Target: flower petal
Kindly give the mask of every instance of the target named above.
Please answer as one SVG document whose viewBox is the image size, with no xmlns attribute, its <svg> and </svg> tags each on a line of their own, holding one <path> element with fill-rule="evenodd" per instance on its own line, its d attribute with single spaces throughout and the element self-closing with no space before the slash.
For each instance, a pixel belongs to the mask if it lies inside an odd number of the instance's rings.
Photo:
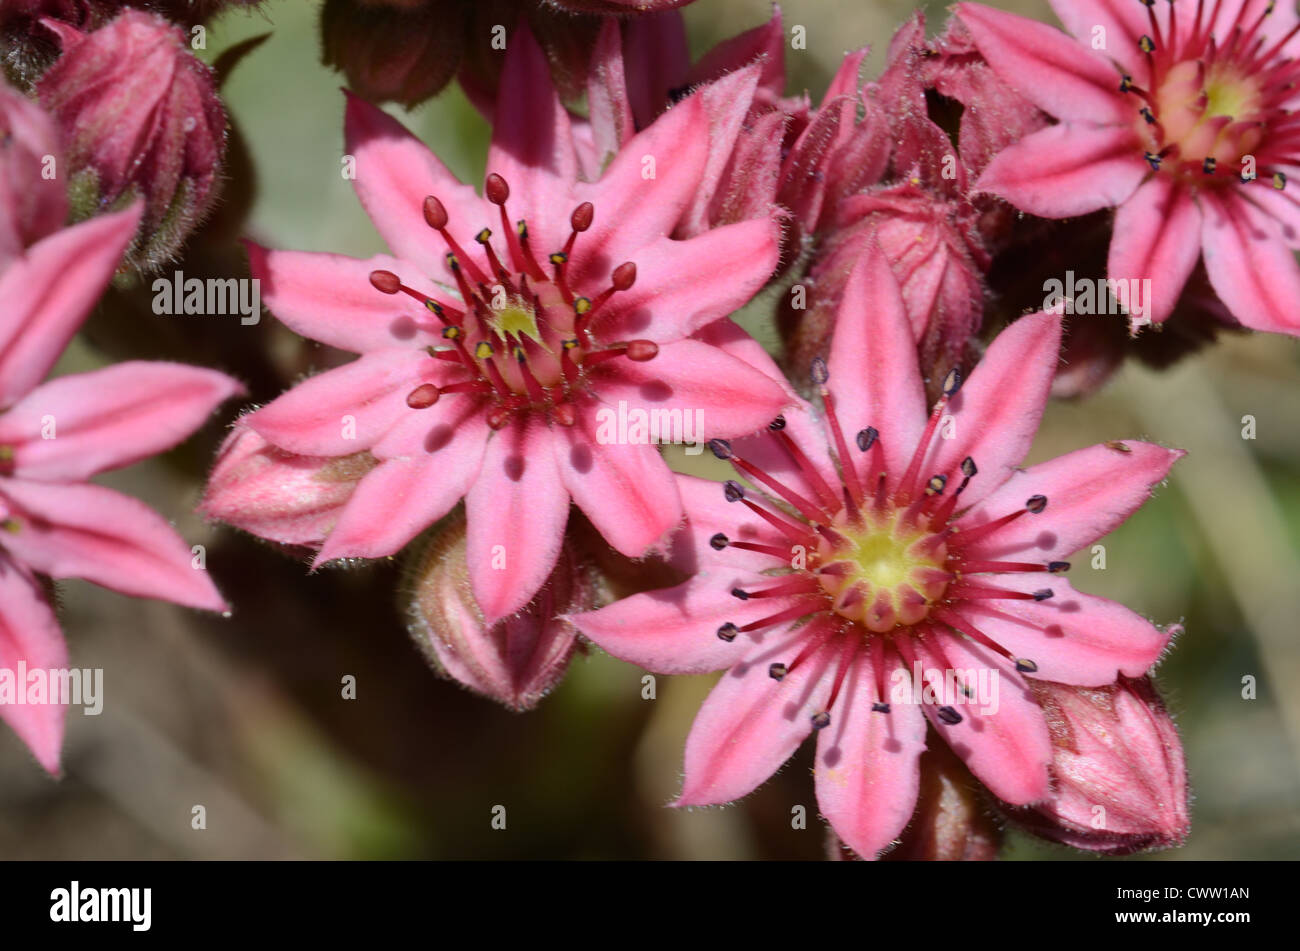
<svg viewBox="0 0 1300 951">
<path fill-rule="evenodd" d="M 726 317 L 747 303 L 772 275 L 778 260 L 778 227 L 772 220 L 756 219 L 723 226 L 684 241 L 656 240 L 636 253 L 637 281 L 629 290 L 614 294 L 595 321 L 599 337 L 610 340 L 646 338 L 662 343 L 685 337 L 714 321 Z"/>
<path fill-rule="evenodd" d="M 1082 43 L 1092 43 L 1094 35 L 1104 37 L 1105 47 L 1103 52 L 1144 86 L 1150 74 L 1147 57 L 1138 46 L 1140 38 L 1150 30 L 1148 14 L 1131 0 L 1049 0 L 1052 9 L 1071 34 Z M 1162 9 L 1157 11 L 1163 29 L 1167 21 Z M 1195 19 L 1194 15 L 1182 18 L 1189 26 Z M 1099 34 L 1095 32 L 1100 26 L 1106 32 Z"/>
<path fill-rule="evenodd" d="M 1063 120 L 1076 120 L 1100 125 L 1128 123 L 1136 116 L 1136 109 L 1119 91 L 1120 74 L 1103 56 L 1091 51 L 1087 45 L 1042 22 L 975 3 L 958 3 L 955 13 L 969 29 L 980 52 L 1003 81 L 1044 111 Z M 1120 36 L 1114 42 L 1124 42 Z"/>
<path fill-rule="evenodd" d="M 1036 433 L 1057 365 L 1061 328 L 1060 318 L 1045 313 L 1021 317 L 1000 333 L 987 350 L 968 381 L 949 403 L 948 413 L 951 417 L 951 438 L 936 438 L 937 449 L 921 474 L 956 474 L 964 457 L 971 457 L 979 469 L 961 498 L 968 505 L 976 503 L 1005 482 L 1013 469 L 1022 462 Z"/>
<path fill-rule="evenodd" d="M 602 442 L 594 404 L 590 400 L 579 408 L 576 425 L 556 428 L 559 435 L 553 444 L 562 481 L 575 502 L 612 546 L 628 557 L 642 557 L 651 548 L 665 541 L 668 533 L 681 521 L 682 508 L 673 476 L 655 447 Z"/>
<path fill-rule="evenodd" d="M 617 420 L 617 403 L 626 402 L 628 414 L 638 410 L 649 420 L 663 420 L 656 428 L 661 442 L 676 441 L 702 443 L 702 439 L 735 437 L 750 434 L 770 424 L 792 401 L 780 385 L 758 369 L 699 340 L 687 339 L 661 345 L 656 358 L 646 363 L 618 359 L 596 384 L 604 406 L 596 412 L 604 419 Z M 677 426 L 671 413 L 678 413 L 682 423 Z"/>
<path fill-rule="evenodd" d="M 672 564 L 680 570 L 692 574 L 706 567 L 749 570 L 755 572 L 791 565 L 797 553 L 787 539 L 743 504 L 726 502 L 723 483 L 677 473 L 676 478 L 686 518 L 685 524 L 674 534 L 669 555 Z M 714 549 L 709 540 L 720 531 L 731 541 L 769 545 L 789 554 L 781 557 L 735 548 Z"/>
<path fill-rule="evenodd" d="M 837 698 L 830 710 L 831 724 L 819 732 L 814 776 L 819 809 L 840 839 L 863 858 L 872 858 L 890 845 L 909 823 L 916 804 L 920 781 L 920 756 L 926 748 L 926 719 L 913 703 L 894 706 L 888 714 L 873 712 L 873 704 L 883 700 L 877 688 L 877 677 L 868 651 L 860 650 L 852 660 Z M 890 650 L 888 667 L 879 682 L 888 683 L 893 671 L 901 669 L 897 656 Z"/>
<path fill-rule="evenodd" d="M 568 220 L 574 204 L 570 192 L 577 179 L 578 162 L 569 117 L 554 86 L 546 57 L 527 25 L 521 25 L 510 38 L 502 72 L 493 125 L 493 135 L 487 158 L 487 172 L 501 174 L 521 203 L 532 237 L 541 253 L 558 250 L 568 232 Z M 475 231 L 496 217 L 469 225 Z"/>
<path fill-rule="evenodd" d="M 752 651 L 745 660 L 726 671 L 701 706 L 686 742 L 684 787 L 674 806 L 721 804 L 742 798 L 771 776 L 793 753 L 812 730 L 811 716 L 823 711 L 832 685 L 827 673 L 835 652 L 825 645 L 802 660 L 778 682 L 769 675 L 769 664 L 791 662 L 811 637 L 822 633 L 816 623 Z"/>
<path fill-rule="evenodd" d="M 95 371 L 61 377 L 37 387 L 0 418 L 0 443 L 13 448 L 13 472 L 17 477 L 41 481 L 81 481 L 96 473 L 130 464 L 176 446 L 204 423 L 217 405 L 243 389 L 234 379 L 215 371 L 173 363 L 129 361 Z"/>
<path fill-rule="evenodd" d="M 857 432 L 870 426 L 878 431 L 892 491 L 907 467 L 926 424 L 925 393 L 918 366 L 915 340 L 897 281 L 882 250 L 873 242 L 850 274 L 836 314 L 828 364 L 830 373 L 828 385 L 835 399 L 835 412 L 850 447 Z"/>
<path fill-rule="evenodd" d="M 915 651 L 914 663 L 921 662 L 927 682 L 934 676 L 937 688 L 950 670 L 978 694 L 957 707 L 949 696 L 943 699 L 963 716 L 960 722 L 950 725 L 938 717 L 938 705 L 926 702 L 922 707 L 931 724 L 969 768 L 996 796 L 1016 806 L 1044 799 L 1049 792 L 1048 767 L 1052 760 L 1052 747 L 1044 715 L 1020 675 L 1009 661 L 981 646 L 944 630 L 934 629 L 923 637 L 910 638 L 900 646 L 906 656 Z M 987 685 L 987 696 L 979 697 L 981 678 Z"/>
<path fill-rule="evenodd" d="M 354 187 L 360 202 L 386 244 L 396 256 L 413 263 L 419 271 L 451 285 L 455 280 L 445 262 L 446 247 L 438 234 L 426 225 L 421 207 L 426 196 L 436 196 L 448 210 L 451 230 L 472 233 L 495 219 L 494 210 L 471 187 L 460 182 L 426 145 L 409 132 L 400 122 L 354 94 L 348 93 L 344 129 L 346 153 L 355 159 Z M 373 290 L 367 283 L 361 290 Z"/>
<path fill-rule="evenodd" d="M 703 570 L 676 587 L 635 594 L 601 609 L 572 616 L 568 619 L 593 642 L 612 655 L 659 674 L 701 674 L 729 667 L 764 643 L 780 642 L 789 626 L 739 633 L 729 642 L 718 636 L 718 630 L 727 623 L 742 626 L 785 610 L 796 603 L 796 598 L 772 598 L 740 600 L 731 595 L 730 590 L 763 581 L 764 577 L 747 570 L 716 566 Z"/>
<path fill-rule="evenodd" d="M 1159 175 L 1151 178 L 1120 206 L 1116 214 L 1108 257 L 1107 276 L 1113 280 L 1150 279 L 1150 298 L 1145 301 L 1145 320 L 1155 323 L 1163 322 L 1172 311 L 1201 253 L 1201 213 L 1193 199 L 1168 176 Z"/>
<path fill-rule="evenodd" d="M 0 298 L 5 304 L 0 310 L 0 408 L 9 406 L 36 386 L 48 373 L 107 286 L 137 226 L 143 205 L 138 203 L 122 211 L 101 215 L 51 234 L 28 249 L 25 255 L 12 261 L 0 276 Z"/>
<path fill-rule="evenodd" d="M 967 530 L 1022 508 L 1030 497 L 1043 494 L 1049 502 L 1040 515 L 1025 515 L 964 549 L 969 556 L 980 560 L 1058 561 L 1087 546 L 1117 527 L 1150 498 L 1153 487 L 1167 477 L 1171 466 L 1186 453 L 1135 440 L 1087 447 L 1012 473 L 1005 483 L 957 520 L 958 529 Z"/>
<path fill-rule="evenodd" d="M 398 347 L 418 348 L 442 343 L 428 311 L 405 294 L 387 295 L 376 289 L 368 278 L 373 270 L 393 271 L 405 284 L 442 301 L 451 302 L 413 264 L 383 255 L 364 260 L 334 254 L 270 250 L 246 241 L 251 275 L 261 282 L 261 292 L 268 307 L 281 322 L 300 335 L 356 354 Z"/>
<path fill-rule="evenodd" d="M 94 484 L 59 485 L 0 478 L 0 492 L 14 509 L 10 516 L 18 527 L 4 538 L 5 548 L 17 559 L 38 572 L 56 578 L 81 578 L 127 595 L 157 599 L 217 612 L 229 610 L 204 569 L 195 567 L 190 547 L 159 514 L 141 501 Z"/>
<path fill-rule="evenodd" d="M 593 225 L 578 239 L 570 260 L 574 286 L 585 286 L 596 281 L 630 258 L 638 263 L 638 281 L 645 277 L 640 272 L 640 250 L 671 233 L 699 190 L 710 152 L 710 122 L 702 97 L 696 94 L 674 106 L 620 149 L 598 182 L 575 185 L 573 202 L 590 201 L 594 209 Z"/>
<path fill-rule="evenodd" d="M 1300 269 L 1276 222 L 1238 197 L 1213 195 L 1207 190 L 1200 195 L 1204 213 L 1202 233 L 1204 263 L 1211 285 L 1234 317 L 1247 327 L 1257 330 L 1300 335 L 1300 315 L 1295 304 L 1300 298 Z"/>
<path fill-rule="evenodd" d="M 340 557 L 380 558 L 393 554 L 448 512 L 463 497 L 479 474 L 489 432 L 484 415 L 472 406 L 447 407 L 443 413 L 433 412 L 443 405 L 442 401 L 434 407 L 411 415 L 385 439 L 391 446 L 376 446 L 375 453 L 383 462 L 361 479 L 315 561 L 315 567 Z"/>
<path fill-rule="evenodd" d="M 245 417 L 245 424 L 275 446 L 294 453 L 321 456 L 345 456 L 372 447 L 397 424 L 413 414 L 429 420 L 428 409 L 411 409 L 406 402 L 407 395 L 423 382 L 441 381 L 444 368 L 422 351 L 411 349 L 391 349 L 364 354 L 355 360 L 302 381 L 270 403 Z"/>
<path fill-rule="evenodd" d="M 1039 130 L 1000 152 L 988 165 L 977 183 L 977 190 L 996 194 L 1022 210 L 1047 218 L 1068 218 L 1119 205 L 1129 199 L 1150 171 L 1134 131 L 1127 126 L 1099 128 L 1081 123 L 1064 123 Z"/>
<path fill-rule="evenodd" d="M 531 417 L 497 432 L 488 442 L 481 469 L 465 500 L 468 521 L 467 554 L 472 590 L 489 626 L 530 602 L 553 569 L 561 547 L 569 511 L 569 495 L 561 481 L 552 446 L 554 439 L 544 420 Z"/>
<path fill-rule="evenodd" d="M 0 670 L 12 671 L 16 680 L 18 664 L 24 662 L 28 670 L 62 670 L 68 667 L 67 647 L 55 615 L 36 579 L 18 564 L 0 553 Z M 48 772 L 56 777 L 60 771 L 60 754 L 64 734 L 67 706 L 63 704 L 0 704 L 0 716 L 14 731 Z"/>
<path fill-rule="evenodd" d="M 1168 645 L 1169 635 L 1124 606 L 1109 600 L 1076 591 L 1064 578 L 1030 574 L 1005 574 L 978 575 L 978 583 L 1028 593 L 1048 586 L 1055 594 L 1046 601 L 1018 600 L 956 601 L 953 606 L 955 613 L 1018 658 L 1029 660 L 1038 666 L 1034 677 L 1077 686 L 1099 686 L 1115 682 L 1118 672 L 1133 678 L 1145 674 Z"/>
</svg>

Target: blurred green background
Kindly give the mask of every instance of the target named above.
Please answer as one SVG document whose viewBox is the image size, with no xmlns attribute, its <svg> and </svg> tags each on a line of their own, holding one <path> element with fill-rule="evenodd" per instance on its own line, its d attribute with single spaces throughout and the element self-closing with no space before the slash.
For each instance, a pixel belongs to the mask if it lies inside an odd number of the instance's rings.
<svg viewBox="0 0 1300 951">
<path fill-rule="evenodd" d="M 208 567 L 237 610 L 229 620 L 122 597 L 78 581 L 61 585 L 62 616 L 76 666 L 105 668 L 106 704 L 101 717 L 70 716 L 62 781 L 48 779 L 9 731 L 0 731 L 0 858 L 820 858 L 824 826 L 791 829 L 791 806 L 816 811 L 807 750 L 738 807 L 685 812 L 663 808 L 678 790 L 685 733 L 713 678 L 658 678 L 656 700 L 642 700 L 641 671 L 596 652 L 577 658 L 562 685 L 531 714 L 513 715 L 434 676 L 408 638 L 396 606 L 397 563 L 307 576 L 306 566 L 232 530 L 205 527 L 191 512 L 222 427 L 219 421 L 181 450 L 104 480 L 154 503 L 191 542 L 208 545 Z M 1234 337 L 1160 375 L 1131 365 L 1087 403 L 1050 405 L 1030 461 L 1112 438 L 1143 438 L 1190 450 L 1153 501 L 1106 541 L 1107 568 L 1095 571 L 1079 558 L 1071 580 L 1084 590 L 1116 599 L 1161 623 L 1181 621 L 1187 629 L 1157 674 L 1184 736 L 1193 790 L 1193 832 L 1185 847 L 1154 859 L 1300 857 L 1300 716 L 1292 684 L 1300 680 L 1300 345 L 1282 336 Z M 230 14 L 209 28 L 207 59 L 251 35 L 274 33 L 236 68 L 224 92 L 257 174 L 247 233 L 270 246 L 369 255 L 383 247 L 340 173 L 342 96 L 339 76 L 319 65 L 314 2 L 279 0 L 252 14 Z M 878 73 L 890 34 L 917 5 L 880 0 L 786 0 L 785 23 L 807 26 L 808 50 L 787 52 L 791 93 L 807 87 L 816 98 L 846 48 L 871 42 L 870 76 Z M 454 87 L 404 118 L 460 176 L 481 178 L 489 129 Z M 768 17 L 766 0 L 699 0 L 685 11 L 696 51 Z M 268 320 L 254 333 L 231 323 L 205 363 L 228 365 L 232 348 L 264 347 L 282 363 L 307 369 L 328 360 Z M 100 314 L 60 368 L 66 372 L 107 363 L 108 318 Z M 1006 855 L 1018 859 L 1087 857 L 1011 832 Z M 131 356 L 162 356 L 175 329 L 141 323 Z M 761 339 L 772 339 L 770 295 L 747 308 L 744 321 Z M 1051 21 L 1045 2 L 1000 4 Z M 350 673 L 358 680 L 357 700 L 342 700 L 339 680 Z M 191 808 L 206 806 L 207 830 L 191 829 Z M 489 825 L 495 805 L 507 807 L 507 829 Z M 1257 700 L 1241 697 L 1246 676 L 1258 680 Z M 1240 435 L 1247 414 L 1255 419 L 1257 439 Z M 943 16 L 937 4 L 927 6 L 934 29 Z"/>
</svg>

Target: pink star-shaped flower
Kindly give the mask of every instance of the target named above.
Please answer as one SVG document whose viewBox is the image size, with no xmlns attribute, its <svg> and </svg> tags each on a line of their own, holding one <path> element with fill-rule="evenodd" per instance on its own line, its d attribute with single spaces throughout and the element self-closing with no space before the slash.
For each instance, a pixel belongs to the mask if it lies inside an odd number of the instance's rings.
<svg viewBox="0 0 1300 951">
<path fill-rule="evenodd" d="M 6 303 L 0 314 L 0 668 L 16 672 L 21 661 L 29 671 L 67 668 L 67 647 L 39 576 L 85 579 L 132 596 L 156 598 L 211 611 L 228 610 L 206 572 L 193 567 L 191 548 L 161 516 L 140 501 L 86 481 L 93 475 L 133 463 L 177 445 L 201 425 L 217 405 L 240 390 L 239 384 L 219 372 L 169 363 L 133 361 L 41 383 L 110 280 L 140 219 L 138 206 L 54 232 L 11 260 L 0 274 L 0 296 Z M 0 714 L 50 773 L 58 772 L 66 705 L 42 703 L 0 705 Z"/>
<path fill-rule="evenodd" d="M 1052 748 L 1044 717 L 1023 678 L 1038 677 L 1065 684 L 1097 685 L 1144 673 L 1163 651 L 1169 636 L 1121 605 L 1074 590 L 1064 578 L 1069 555 L 1114 528 L 1141 504 L 1182 453 L 1139 441 L 1101 444 L 1021 470 L 1048 395 L 1061 336 L 1060 318 L 1043 314 L 1021 318 L 995 340 L 965 387 L 954 370 L 928 415 L 907 312 L 884 253 L 874 247 L 851 275 L 837 317 L 828 362 L 814 361 L 813 377 L 824 407 L 819 415 L 808 405 L 777 418 L 766 434 L 712 447 L 762 490 L 680 476 L 687 521 L 673 557 L 694 576 L 675 588 L 640 594 L 571 619 L 587 637 L 614 655 L 663 674 L 727 670 L 703 705 L 687 742 L 684 787 L 676 805 L 721 804 L 744 796 L 774 772 L 809 734 L 817 730 L 816 786 L 820 811 L 854 852 L 871 857 L 889 845 L 913 815 L 927 719 L 990 791 L 1010 804 L 1027 804 L 1047 797 Z M 727 348 L 776 375 L 776 369 L 753 341 L 735 340 Z"/>
<path fill-rule="evenodd" d="M 482 197 L 455 179 L 434 155 L 391 118 L 357 98 L 348 99 L 346 149 L 356 160 L 359 199 L 395 255 L 366 260 L 250 247 L 250 264 L 275 315 L 300 334 L 362 355 L 356 361 L 309 379 L 242 421 L 277 450 L 320 459 L 370 453 L 379 463 L 356 484 L 324 539 L 316 561 L 391 555 L 465 498 L 473 591 L 489 625 L 528 603 L 555 565 L 572 498 L 615 549 L 636 558 L 665 538 L 682 516 L 675 480 L 654 445 L 619 442 L 602 433 L 603 411 L 696 413 L 710 437 L 753 433 L 788 402 L 780 386 L 744 362 L 689 335 L 742 306 L 772 273 L 777 261 L 778 226 L 768 219 L 740 222 L 681 242 L 667 237 L 696 194 L 709 157 L 709 121 L 699 96 L 689 97 L 627 143 L 593 183 L 581 179 L 570 119 L 552 85 L 543 53 L 525 29 L 510 40 Z M 220 491 L 207 498 L 204 510 L 220 519 L 226 507 Z"/>
<path fill-rule="evenodd" d="M 1072 217 L 1108 207 L 1117 207 L 1108 263 L 1110 279 L 1151 279 L 1153 322 L 1167 319 L 1199 258 L 1215 291 L 1242 325 L 1259 330 L 1300 335 L 1300 271 L 1293 252 L 1300 244 L 1300 209 L 1286 183 L 1300 160 L 1292 115 L 1300 101 L 1294 78 L 1300 23 L 1294 5 L 1266 0 L 1215 0 L 1211 3 L 1143 3 L 1138 0 L 1050 0 L 1074 39 L 1043 23 L 971 3 L 958 3 L 957 12 L 996 74 L 1036 105 L 1061 121 L 1004 150 L 987 168 L 978 185 L 1035 214 L 1052 218 Z"/>
</svg>

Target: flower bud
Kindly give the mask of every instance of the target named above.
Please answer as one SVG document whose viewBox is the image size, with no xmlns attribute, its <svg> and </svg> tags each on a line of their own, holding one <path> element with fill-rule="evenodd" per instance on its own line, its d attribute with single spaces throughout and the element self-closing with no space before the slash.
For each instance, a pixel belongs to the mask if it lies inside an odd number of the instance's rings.
<svg viewBox="0 0 1300 951">
<path fill-rule="evenodd" d="M 407 579 L 409 631 L 437 672 L 518 712 L 532 708 L 563 676 L 577 644 L 576 630 L 560 616 L 593 607 L 592 587 L 585 567 L 579 564 L 567 539 L 554 570 L 532 601 L 518 612 L 488 627 L 472 593 L 467 558 L 467 530 L 462 508 L 432 530 L 426 546 L 416 554 L 409 567 Z"/>
<path fill-rule="evenodd" d="M 143 196 L 146 210 L 128 261 L 139 269 L 153 268 L 175 255 L 192 229 L 208 211 L 216 197 L 226 138 L 226 115 L 217 95 L 212 71 L 190 53 L 183 31 L 159 17 L 130 9 L 102 27 L 87 34 L 56 21 L 44 21 L 58 36 L 64 52 L 36 84 L 39 101 L 51 112 L 63 130 L 71 172 L 68 180 L 74 218 L 84 218 Z"/>
<path fill-rule="evenodd" d="M 67 203 L 63 180 L 58 175 L 61 160 L 57 128 L 46 112 L 0 80 L 0 271 L 27 247 L 61 227 L 67 216 Z"/>
<path fill-rule="evenodd" d="M 56 21 L 81 30 L 94 29 L 120 11 L 122 0 L 4 0 L 0 5 L 0 61 L 9 80 L 26 91 L 58 54 L 59 44 L 57 38 L 47 26 L 44 21 Z"/>
<path fill-rule="evenodd" d="M 1054 747 L 1052 770 L 1056 781 L 1052 797 L 1032 808 L 1013 812 L 1012 817 L 1038 835 L 1082 849 L 1112 854 L 1171 847 L 1182 843 L 1189 829 L 1187 776 L 1182 746 L 1176 729 L 1149 678 L 1121 678 L 1116 684 L 1098 688 L 1077 688 L 1039 680 L 1029 681 L 1046 716 Z"/>
<path fill-rule="evenodd" d="M 840 224 L 807 274 L 805 309 L 794 309 L 788 294 L 781 320 L 789 351 L 792 376 L 803 378 L 813 357 L 826 352 L 833 330 L 833 316 L 853 268 L 874 242 L 880 247 L 897 279 L 917 344 L 924 377 L 941 382 L 953 367 L 965 366 L 969 339 L 979 330 L 983 317 L 983 274 L 988 262 L 976 235 L 960 227 L 953 204 L 906 183 L 850 197 L 841 204 Z"/>
<path fill-rule="evenodd" d="M 342 458 L 323 458 L 295 455 L 272 446 L 251 429 L 237 423 L 220 450 L 199 509 L 203 515 L 284 545 L 318 548 L 333 527 L 358 482 L 376 463 L 367 451 Z"/>
<path fill-rule="evenodd" d="M 321 12 L 320 24 L 323 61 L 346 75 L 350 87 L 370 101 L 396 101 L 410 108 L 437 93 L 454 77 L 459 67 L 468 11 L 460 2 L 377 2 L 373 0 L 326 0 Z"/>
<path fill-rule="evenodd" d="M 1002 839 L 1001 829 L 986 807 L 981 794 L 982 787 L 948 745 L 933 737 L 920 759 L 920 788 L 916 809 L 897 846 L 883 857 L 888 860 L 917 861 L 990 861 L 996 858 Z"/>
</svg>

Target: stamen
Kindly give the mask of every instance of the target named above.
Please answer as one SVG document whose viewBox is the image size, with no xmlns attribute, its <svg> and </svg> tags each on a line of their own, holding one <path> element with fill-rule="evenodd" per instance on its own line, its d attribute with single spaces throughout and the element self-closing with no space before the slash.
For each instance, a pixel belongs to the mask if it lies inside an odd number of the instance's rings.
<svg viewBox="0 0 1300 951">
<path fill-rule="evenodd" d="M 989 535 L 1027 513 L 1038 514 L 1043 511 L 1047 503 L 1046 497 L 1041 495 L 1034 495 L 1027 500 L 1024 508 L 970 529 L 955 531 L 950 542 L 956 547 L 964 546 Z"/>
<path fill-rule="evenodd" d="M 452 254 L 466 269 L 473 281 L 486 283 L 488 278 L 472 259 L 468 258 L 464 250 L 447 229 L 448 215 L 444 205 L 434 196 L 425 196 L 422 208 L 426 223 L 440 235 Z"/>
<path fill-rule="evenodd" d="M 421 409 L 433 406 L 438 400 L 441 394 L 439 388 L 431 383 L 425 383 L 412 390 L 406 397 L 406 404 L 412 409 Z"/>
</svg>

